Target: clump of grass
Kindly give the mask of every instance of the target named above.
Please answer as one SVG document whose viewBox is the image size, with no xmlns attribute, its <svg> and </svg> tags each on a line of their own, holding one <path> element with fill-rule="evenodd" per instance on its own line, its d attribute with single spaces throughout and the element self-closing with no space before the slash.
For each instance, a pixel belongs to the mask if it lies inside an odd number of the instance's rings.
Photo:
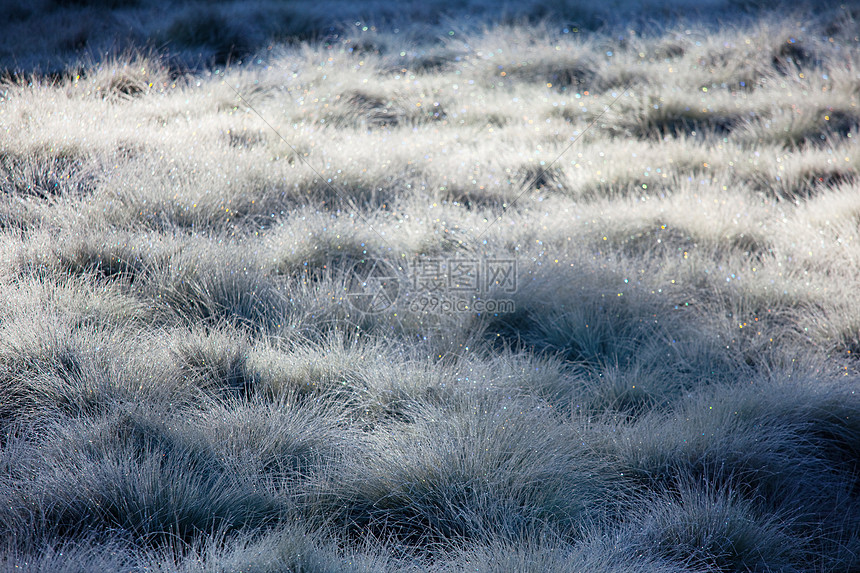
<svg viewBox="0 0 860 573">
<path fill-rule="evenodd" d="M 40 502 L 36 519 L 41 530 L 72 538 L 94 532 L 130 538 L 141 544 L 159 544 L 173 537 L 189 540 L 200 532 L 212 532 L 220 528 L 239 528 L 259 523 L 277 513 L 277 505 L 265 495 L 246 488 L 226 475 L 212 470 L 212 463 L 204 452 L 193 448 L 178 431 L 168 429 L 163 421 L 144 413 L 127 413 L 101 420 L 95 419 L 83 425 L 72 422 L 45 430 L 41 451 L 30 463 L 34 479 L 29 483 L 18 483 L 18 495 L 26 498 L 37 494 Z"/>
<path fill-rule="evenodd" d="M 333 269 L 343 271 L 348 271 L 357 264 L 376 259 L 383 259 L 389 247 L 385 240 L 375 233 L 367 231 L 350 222 L 334 219 L 323 229 L 319 229 L 309 237 L 295 237 L 283 232 L 271 235 L 268 239 L 270 253 L 277 251 L 280 260 L 276 259 L 275 268 L 277 273 L 289 276 L 303 275 L 312 277 Z"/>
<path fill-rule="evenodd" d="M 503 337 L 507 340 L 540 353 L 556 353 L 566 360 L 586 364 L 615 364 L 626 365 L 632 362 L 642 344 L 661 335 L 659 323 L 653 319 L 660 305 L 658 301 L 651 301 L 635 290 L 625 289 L 623 280 L 608 273 L 598 277 L 568 277 L 574 280 L 573 287 L 559 291 L 546 284 L 526 283 L 515 294 L 516 309 L 514 313 L 489 318 L 487 334 L 494 337 Z M 619 282 L 618 289 L 612 289 L 611 285 Z M 554 280 L 563 280 L 557 275 Z"/>
<path fill-rule="evenodd" d="M 851 105 L 841 106 L 837 104 L 810 108 L 803 111 L 784 109 L 779 110 L 772 119 L 760 119 L 749 127 L 759 138 L 770 140 L 789 149 L 812 147 L 827 147 L 840 140 L 853 136 L 860 124 L 860 115 Z"/>
<path fill-rule="evenodd" d="M 434 563 L 434 569 L 442 571 L 474 570 L 481 573 L 502 573 L 506 571 L 551 571 L 563 573 L 573 573 L 579 571 L 602 571 L 614 573 L 636 573 L 640 572 L 675 573 L 690 571 L 690 569 L 641 551 L 637 551 L 636 545 L 611 533 L 595 533 L 588 542 L 573 544 L 561 540 L 546 531 L 544 536 L 535 535 L 533 540 L 513 542 L 503 539 L 496 539 L 488 543 L 468 545 L 450 558 Z"/>
<path fill-rule="evenodd" d="M 487 394 L 470 398 L 465 396 L 446 407 L 444 419 L 440 409 L 417 406 L 410 422 L 385 435 L 374 436 L 366 451 L 370 458 L 359 457 L 344 467 L 321 497 L 344 524 L 359 531 L 371 530 L 382 536 L 393 536 L 412 546 L 459 540 L 482 540 L 494 535 L 514 540 L 543 522 L 572 534 L 587 519 L 601 519 L 613 501 L 623 499 L 624 489 L 604 462 L 592 455 L 574 430 L 553 425 L 541 414 L 540 403 L 521 402 Z M 548 424 L 539 430 L 534 423 Z"/>
<path fill-rule="evenodd" d="M 153 270 L 147 288 L 143 291 L 144 297 L 155 302 L 162 310 L 167 320 L 177 319 L 184 324 L 202 323 L 214 326 L 223 322 L 255 329 L 271 327 L 283 313 L 285 298 L 279 290 L 279 285 L 271 282 L 261 268 L 244 259 L 238 249 L 207 251 L 201 249 L 209 241 L 191 241 L 186 250 L 179 250 L 162 266 Z"/>
<path fill-rule="evenodd" d="M 290 493 L 290 486 L 299 481 L 311 479 L 325 468 L 337 463 L 347 454 L 354 451 L 360 439 L 347 428 L 342 418 L 345 408 L 337 403 L 326 404 L 312 403 L 300 400 L 295 395 L 283 394 L 277 400 L 263 401 L 256 397 L 248 400 L 228 400 L 218 403 L 198 415 L 195 425 L 210 450 L 217 455 L 227 473 L 262 484 L 270 482 L 277 491 Z"/>
<path fill-rule="evenodd" d="M 774 517 L 763 517 L 753 504 L 728 487 L 714 488 L 705 483 L 680 484 L 676 493 L 656 498 L 651 504 L 653 508 L 642 520 L 639 531 L 640 551 L 655 554 L 682 565 L 720 571 L 737 570 L 751 571 L 777 567 L 784 571 L 800 570 L 803 555 L 798 549 L 798 540 L 790 535 L 787 528 Z"/>
<path fill-rule="evenodd" d="M 652 98 L 639 110 L 618 110 L 617 129 L 643 139 L 652 139 L 661 140 L 665 138 L 690 137 L 724 137 L 744 122 L 744 112 L 724 106 L 709 109 L 698 106 L 694 107 L 686 100 L 669 100 Z"/>
<path fill-rule="evenodd" d="M 9 569 L 28 569 L 38 571 L 55 571 L 59 573 L 71 573 L 75 571 L 118 570 L 135 566 L 134 550 L 120 542 L 100 542 L 96 540 L 84 541 L 71 541 L 50 546 L 41 551 L 32 548 L 28 550 L 14 547 L 6 549 L 0 556 L 0 566 Z"/>
<path fill-rule="evenodd" d="M 96 349 L 116 342 L 110 334 L 88 326 L 79 327 L 65 317 L 44 315 L 9 317 L 2 323 L 3 343 L 0 347 L 0 377 L 3 381 L 2 419 L 4 428 L 15 421 L 46 417 L 58 411 L 74 415 L 96 414 L 114 399 L 120 397 L 131 398 L 130 388 L 115 377 L 108 366 L 97 353 Z"/>
<path fill-rule="evenodd" d="M 92 275 L 85 275 L 77 277 L 64 277 L 34 269 L 33 273 L 21 273 L 25 276 L 16 277 L 20 272 L 19 261 L 13 259 L 8 277 L 16 278 L 0 284 L 0 298 L 6 310 L 0 313 L 0 321 L 7 321 L 12 324 L 20 320 L 22 325 L 31 320 L 37 325 L 41 316 L 55 314 L 77 325 L 94 325 L 99 326 L 126 325 L 149 317 L 148 309 L 136 298 L 115 288 L 108 288 Z"/>
<path fill-rule="evenodd" d="M 253 373 L 249 372 L 246 364 L 249 351 L 249 342 L 241 334 L 230 328 L 216 328 L 204 330 L 194 330 L 190 332 L 177 332 L 171 350 L 181 376 L 197 387 L 210 391 L 216 396 L 221 395 L 228 396 L 233 395 L 246 396 L 251 393 L 254 385 Z"/>
<path fill-rule="evenodd" d="M 773 52 L 772 64 L 776 70 L 786 75 L 791 75 L 798 69 L 809 69 L 815 67 L 821 67 L 821 60 L 816 57 L 810 46 L 799 39 L 792 37 L 788 37 L 781 43 L 774 47 Z"/>
<path fill-rule="evenodd" d="M 169 84 L 170 72 L 165 61 L 153 54 L 147 55 L 140 53 L 119 56 L 87 67 L 84 78 L 76 77 L 73 83 L 76 89 L 81 90 L 81 83 L 85 84 L 93 95 L 111 101 L 126 101 L 143 96 L 151 91 L 161 91 Z"/>
<path fill-rule="evenodd" d="M 341 96 L 345 101 L 346 112 L 334 121 L 335 126 L 349 125 L 368 128 L 388 126 L 396 126 L 404 120 L 405 110 L 399 108 L 393 101 L 375 94 L 371 94 L 364 91 L 355 91 L 350 93 L 346 93 Z"/>
<path fill-rule="evenodd" d="M 55 242 L 49 234 L 36 234 L 19 257 L 20 271 L 35 273 L 47 268 L 55 272 L 67 274 L 73 277 L 88 277 L 110 281 L 120 285 L 132 285 L 136 282 L 145 281 L 148 273 L 169 261 L 171 247 L 163 237 L 125 233 L 101 233 L 94 230 L 80 231 L 76 233 L 60 233 L 61 240 Z"/>
<path fill-rule="evenodd" d="M 578 91 L 587 90 L 595 80 L 596 74 L 595 65 L 589 61 L 588 56 L 571 56 L 559 61 L 558 57 L 553 57 L 517 65 L 505 74 L 515 80 L 555 87 L 560 90 L 574 89 Z"/>
<path fill-rule="evenodd" d="M 310 399 L 317 399 L 323 396 L 337 397 L 340 404 L 348 405 L 351 401 L 347 395 L 352 387 L 362 387 L 367 375 L 362 369 L 374 355 L 362 345 L 351 344 L 336 336 L 317 344 L 305 343 L 286 348 L 270 345 L 255 345 L 248 354 L 248 368 L 254 373 L 260 393 L 274 399 L 286 395 L 299 397 L 306 396 Z"/>
<path fill-rule="evenodd" d="M 285 522 L 262 533 L 219 533 L 215 535 L 201 535 L 191 543 L 159 551 L 137 552 L 132 562 L 137 566 L 164 573 L 182 567 L 219 570 L 250 571 L 316 571 L 382 572 L 410 569 L 409 561 L 398 559 L 380 550 L 378 546 L 344 547 L 335 536 L 324 530 L 308 530 L 291 520 Z"/>
<path fill-rule="evenodd" d="M 12 200 L 30 197 L 43 200 L 55 200 L 65 197 L 77 197 L 91 193 L 96 187 L 98 180 L 98 170 L 88 162 L 86 156 L 71 148 L 62 151 L 45 150 L 20 153 L 9 151 L 0 151 L 0 192 Z"/>
<path fill-rule="evenodd" d="M 745 170 L 738 175 L 760 192 L 769 197 L 774 197 L 779 200 L 797 203 L 810 200 L 818 196 L 831 197 L 830 191 L 851 187 L 857 183 L 856 158 L 850 149 L 838 145 L 830 148 L 797 150 L 789 153 L 781 152 L 765 165 L 753 170 Z M 837 162 L 832 161 L 834 154 L 842 159 Z"/>
<path fill-rule="evenodd" d="M 814 520 L 822 507 L 833 507 L 834 496 L 838 496 L 853 469 L 845 465 L 836 475 L 826 468 L 839 467 L 823 460 L 841 458 L 855 445 L 857 428 L 852 412 L 857 406 L 857 400 L 850 397 L 850 391 L 817 381 L 801 371 L 801 377 L 794 383 L 756 377 L 751 384 L 716 385 L 679 403 L 675 411 L 661 415 L 649 414 L 641 417 L 628 429 L 637 439 L 622 446 L 629 460 L 638 460 L 631 465 L 632 471 L 647 480 L 672 484 L 682 475 L 700 476 L 712 483 L 742 483 L 748 494 L 758 497 L 776 509 Z M 662 452 L 656 456 L 652 444 L 660 443 Z M 820 483 L 832 484 L 832 490 L 820 489 Z M 843 406 L 837 406 L 837 395 L 846 399 Z M 671 453 L 665 446 L 668 441 L 676 444 Z M 815 386 L 823 384 L 829 389 L 825 393 Z M 832 418 L 829 411 L 841 412 Z"/>
</svg>

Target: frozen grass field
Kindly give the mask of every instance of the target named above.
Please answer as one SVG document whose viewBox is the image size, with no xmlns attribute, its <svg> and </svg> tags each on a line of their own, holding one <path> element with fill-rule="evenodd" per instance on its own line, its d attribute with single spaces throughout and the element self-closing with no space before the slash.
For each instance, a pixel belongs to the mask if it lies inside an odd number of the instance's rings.
<svg viewBox="0 0 860 573">
<path fill-rule="evenodd" d="M 853 4 L 767 11 L 738 2 L 713 2 L 687 14 L 682 3 L 635 8 L 624 3 L 523 3 L 502 13 L 477 0 L 439 19 L 442 3 L 398 9 L 388 4 L 252 2 L 217 3 L 46 0 L 32 5 L 4 4 L 9 20 L 0 48 L 0 395 L 0 571 L 306 572 L 343 571 L 613 572 L 860 571 L 860 42 L 860 10 Z M 513 272 L 490 276 L 491 263 Z"/>
</svg>

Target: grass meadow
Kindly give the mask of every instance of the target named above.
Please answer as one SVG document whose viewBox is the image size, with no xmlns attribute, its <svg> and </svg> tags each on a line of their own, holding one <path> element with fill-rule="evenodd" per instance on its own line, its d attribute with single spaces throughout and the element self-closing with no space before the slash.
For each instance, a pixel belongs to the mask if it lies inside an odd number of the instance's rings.
<svg viewBox="0 0 860 573">
<path fill-rule="evenodd" d="M 176 2 L 43 0 L 2 5 L 9 19 L 0 46 L 0 403 L 0 571 L 302 572 L 860 572 L 860 41 L 857 5 L 826 3 L 807 10 L 780 4 L 714 0 L 691 9 L 677 3 L 524 2 L 504 9 L 477 0 L 460 5 L 322 2 Z"/>
</svg>

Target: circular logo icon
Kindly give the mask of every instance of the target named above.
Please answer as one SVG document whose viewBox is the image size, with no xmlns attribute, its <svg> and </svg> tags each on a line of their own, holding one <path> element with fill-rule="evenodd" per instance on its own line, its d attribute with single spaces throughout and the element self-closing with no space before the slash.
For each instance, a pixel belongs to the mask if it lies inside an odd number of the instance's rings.
<svg viewBox="0 0 860 573">
<path fill-rule="evenodd" d="M 347 302 L 355 309 L 361 312 L 371 314 L 382 312 L 393 306 L 399 294 L 400 288 L 400 280 L 397 273 L 397 269 L 386 261 L 375 259 L 365 259 L 354 263 L 347 274 Z"/>
</svg>

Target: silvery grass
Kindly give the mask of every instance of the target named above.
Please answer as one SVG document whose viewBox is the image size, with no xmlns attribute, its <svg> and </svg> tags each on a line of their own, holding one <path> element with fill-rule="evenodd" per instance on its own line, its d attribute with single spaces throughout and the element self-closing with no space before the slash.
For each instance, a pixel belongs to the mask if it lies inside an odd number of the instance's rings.
<svg viewBox="0 0 860 573">
<path fill-rule="evenodd" d="M 197 4 L 182 8 L 163 32 L 220 60 L 216 67 L 180 73 L 175 61 L 152 50 L 94 60 L 69 75 L 12 77 L 2 86 L 0 162 L 0 546 L 1 567 L 12 570 L 300 571 L 842 571 L 860 568 L 858 472 L 858 288 L 857 49 L 850 10 L 820 14 L 819 19 L 739 21 L 716 32 L 684 23 L 615 34 L 504 22 L 484 30 L 458 28 L 440 40 L 361 27 L 323 40 L 274 45 L 246 63 L 225 65 L 230 48 L 257 44 L 234 5 L 226 4 L 204 19 Z M 414 261 L 495 258 L 517 259 L 517 289 L 488 293 L 515 303 L 511 313 L 431 312 L 407 304 L 422 293 L 407 284 Z M 349 302 L 353 269 L 376 261 L 389 263 L 405 286 L 401 298 L 382 313 L 366 314 Z M 231 25 L 208 37 L 199 25 L 230 17 Z M 54 1 L 47 19 L 86 8 Z M 112 2 L 112 7 L 136 14 L 137 3 Z"/>
</svg>

